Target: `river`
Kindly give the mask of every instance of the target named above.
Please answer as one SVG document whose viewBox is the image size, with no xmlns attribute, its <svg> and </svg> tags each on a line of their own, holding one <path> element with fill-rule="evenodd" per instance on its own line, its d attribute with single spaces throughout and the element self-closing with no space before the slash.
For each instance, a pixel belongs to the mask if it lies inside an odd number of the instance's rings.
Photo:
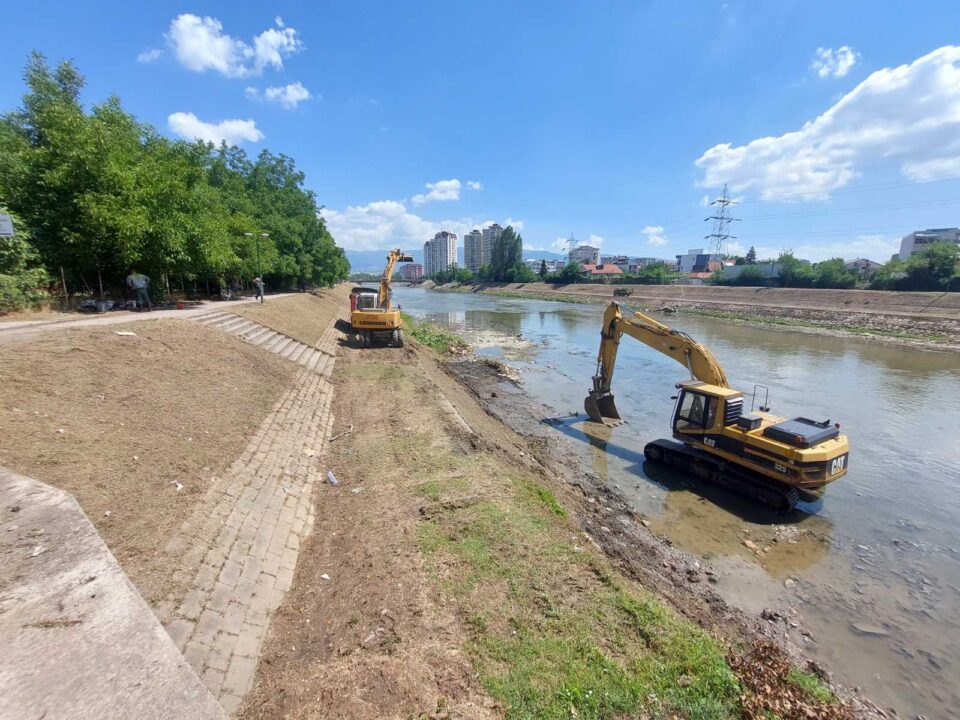
<svg viewBox="0 0 960 720">
<path fill-rule="evenodd" d="M 519 371 L 524 390 L 560 416 L 580 411 L 556 427 L 579 442 L 585 467 L 622 492 L 630 504 L 649 519 L 651 530 L 709 561 L 719 580 L 717 590 L 730 602 L 754 614 L 765 608 L 796 608 L 806 652 L 829 669 L 842 684 L 861 687 L 868 697 L 906 717 L 953 718 L 960 716 L 960 355 L 881 344 L 867 340 L 750 326 L 687 315 L 664 315 L 657 318 L 707 344 L 723 364 L 732 386 L 750 394 L 757 383 L 769 387 L 771 412 L 788 417 L 800 415 L 840 422 L 850 442 L 849 474 L 830 486 L 817 505 L 802 505 L 787 518 L 773 516 L 748 502 L 643 462 L 642 447 L 651 439 L 668 436 L 675 381 L 686 378 L 683 369 L 668 358 L 625 336 L 621 343 L 614 386 L 618 409 L 629 424 L 610 429 L 583 422 L 582 403 L 595 369 L 602 307 L 474 294 L 443 293 L 398 286 L 394 295 L 405 311 L 458 332 L 481 354 L 500 358 Z"/>
</svg>

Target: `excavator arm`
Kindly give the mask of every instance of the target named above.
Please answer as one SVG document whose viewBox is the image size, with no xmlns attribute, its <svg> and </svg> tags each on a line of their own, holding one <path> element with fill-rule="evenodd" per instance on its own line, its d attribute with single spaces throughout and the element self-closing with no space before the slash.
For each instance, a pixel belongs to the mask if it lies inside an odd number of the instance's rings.
<svg viewBox="0 0 960 720">
<path fill-rule="evenodd" d="M 612 302 L 604 313 L 597 372 L 593 379 L 593 386 L 585 400 L 585 411 L 592 421 L 608 423 L 620 421 L 611 390 L 611 385 L 621 336 L 625 334 L 672 358 L 687 368 L 693 378 L 709 384 L 725 388 L 729 387 L 725 373 L 716 358 L 710 350 L 686 334 L 672 329 L 640 313 L 634 313 L 625 317 L 618 303 Z"/>
<path fill-rule="evenodd" d="M 398 262 L 413 262 L 413 257 L 404 254 L 399 248 L 390 251 L 387 257 L 387 264 L 381 277 L 378 296 L 378 306 L 383 309 L 390 310 L 392 276 L 394 272 L 395 266 Z"/>
</svg>

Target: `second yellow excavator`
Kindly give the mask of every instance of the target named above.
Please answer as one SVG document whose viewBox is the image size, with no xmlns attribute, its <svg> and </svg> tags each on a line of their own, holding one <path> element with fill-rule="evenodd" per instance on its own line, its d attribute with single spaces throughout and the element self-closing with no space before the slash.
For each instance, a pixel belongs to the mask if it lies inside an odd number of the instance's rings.
<svg viewBox="0 0 960 720">
<path fill-rule="evenodd" d="M 691 372 L 691 379 L 677 383 L 678 393 L 672 419 L 673 438 L 678 441 L 656 440 L 646 444 L 644 454 L 649 461 L 662 462 L 755 499 L 782 512 L 790 512 L 799 500 L 817 499 L 827 484 L 847 474 L 848 440 L 839 430 L 839 424 L 799 417 L 789 420 L 771 415 L 764 404 L 755 412 L 744 412 L 744 393 L 730 388 L 724 370 L 710 350 L 686 334 L 639 313 L 624 315 L 619 304 L 613 301 L 604 312 L 597 373 L 585 402 L 585 411 L 591 420 L 615 425 L 621 422 L 611 387 L 620 339 L 624 333 L 676 360 Z"/>
<path fill-rule="evenodd" d="M 356 333 L 361 347 L 371 347 L 376 343 L 383 343 L 398 347 L 403 347 L 403 325 L 400 309 L 392 306 L 392 278 L 396 264 L 400 262 L 412 262 L 413 258 L 398 248 L 388 253 L 386 266 L 380 279 L 378 290 L 361 287 L 354 288 L 351 292 L 351 326 Z"/>
</svg>

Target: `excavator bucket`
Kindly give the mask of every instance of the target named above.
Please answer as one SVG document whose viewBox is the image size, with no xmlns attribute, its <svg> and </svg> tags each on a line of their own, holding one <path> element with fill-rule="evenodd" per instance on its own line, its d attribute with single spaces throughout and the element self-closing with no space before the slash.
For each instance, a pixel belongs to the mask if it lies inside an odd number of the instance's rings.
<svg viewBox="0 0 960 720">
<path fill-rule="evenodd" d="M 588 395 L 585 399 L 584 404 L 585 412 L 591 420 L 609 426 L 620 425 L 623 421 L 617 410 L 615 403 L 613 394 L 608 391 L 590 390 Z"/>
</svg>

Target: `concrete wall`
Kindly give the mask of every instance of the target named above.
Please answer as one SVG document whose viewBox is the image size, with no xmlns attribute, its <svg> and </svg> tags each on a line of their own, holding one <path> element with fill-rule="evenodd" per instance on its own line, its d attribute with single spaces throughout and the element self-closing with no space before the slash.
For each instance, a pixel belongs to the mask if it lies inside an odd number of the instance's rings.
<svg viewBox="0 0 960 720">
<path fill-rule="evenodd" d="M 0 468 L 0 719 L 36 718 L 82 720 L 149 720 L 167 718 L 182 720 L 224 720 L 227 716 L 190 667 L 120 567 L 74 499 L 62 491 Z"/>
</svg>

